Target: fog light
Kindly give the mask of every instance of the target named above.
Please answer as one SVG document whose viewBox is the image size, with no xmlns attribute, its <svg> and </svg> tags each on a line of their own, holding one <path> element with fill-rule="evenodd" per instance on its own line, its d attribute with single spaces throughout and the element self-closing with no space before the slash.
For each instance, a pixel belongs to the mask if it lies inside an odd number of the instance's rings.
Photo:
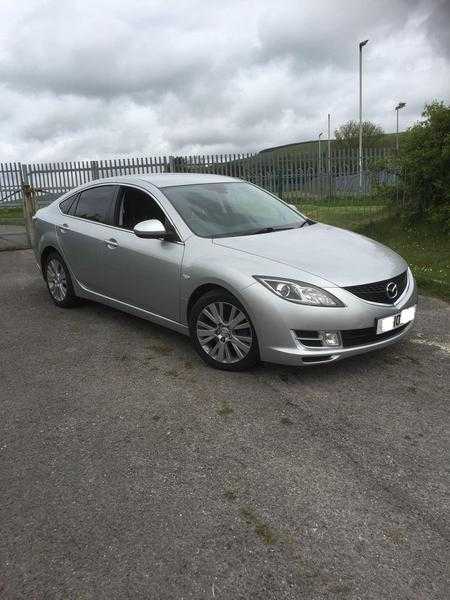
<svg viewBox="0 0 450 600">
<path fill-rule="evenodd" d="M 322 334 L 322 339 L 323 345 L 328 346 L 340 346 L 340 337 L 339 332 L 335 331 L 323 331 Z"/>
</svg>

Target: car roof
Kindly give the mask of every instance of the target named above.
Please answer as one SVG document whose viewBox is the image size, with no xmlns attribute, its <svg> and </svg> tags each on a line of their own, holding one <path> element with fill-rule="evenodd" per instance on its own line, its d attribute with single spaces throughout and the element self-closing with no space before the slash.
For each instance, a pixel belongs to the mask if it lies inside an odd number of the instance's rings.
<svg viewBox="0 0 450 600">
<path fill-rule="evenodd" d="M 154 173 L 152 174 L 140 174 L 125 176 L 120 176 L 100 179 L 90 182 L 97 184 L 103 182 L 132 183 L 138 180 L 144 181 L 150 183 L 156 187 L 161 188 L 172 186 L 180 186 L 185 185 L 230 182 L 237 182 L 242 180 L 237 178 L 219 175 L 194 173 Z"/>
</svg>

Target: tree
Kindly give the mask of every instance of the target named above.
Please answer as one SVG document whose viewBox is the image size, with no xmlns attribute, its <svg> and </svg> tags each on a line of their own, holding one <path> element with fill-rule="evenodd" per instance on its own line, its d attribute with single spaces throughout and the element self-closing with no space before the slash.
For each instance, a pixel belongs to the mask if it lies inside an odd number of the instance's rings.
<svg viewBox="0 0 450 600">
<path fill-rule="evenodd" d="M 335 129 L 335 137 L 339 148 L 356 149 L 359 145 L 359 123 L 355 121 L 351 120 Z M 365 147 L 374 147 L 379 145 L 383 141 L 384 133 L 383 129 L 370 121 L 363 121 L 362 126 L 363 142 Z"/>
<path fill-rule="evenodd" d="M 427 211 L 436 220 L 446 223 L 450 221 L 450 106 L 436 100 L 425 106 L 422 116 L 424 120 L 417 123 L 409 128 L 402 140 L 398 157 L 396 158 L 403 194 L 413 214 L 424 216 Z"/>
</svg>

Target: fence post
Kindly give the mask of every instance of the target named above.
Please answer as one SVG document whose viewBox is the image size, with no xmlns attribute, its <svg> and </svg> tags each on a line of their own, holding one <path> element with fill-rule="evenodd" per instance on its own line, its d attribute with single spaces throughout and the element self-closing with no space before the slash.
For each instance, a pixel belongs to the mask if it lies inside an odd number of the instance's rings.
<svg viewBox="0 0 450 600">
<path fill-rule="evenodd" d="M 95 180 L 100 178 L 99 173 L 99 168 L 98 161 L 96 160 L 91 160 L 90 163 L 91 176 L 92 180 Z"/>
<path fill-rule="evenodd" d="M 22 194 L 23 196 L 23 212 L 27 236 L 30 245 L 33 249 L 35 239 L 33 221 L 33 217 L 37 209 L 37 201 L 35 188 L 29 184 L 27 165 L 21 165 Z"/>
<path fill-rule="evenodd" d="M 171 173 L 175 173 L 176 171 L 175 161 L 175 157 L 173 156 L 169 156 L 169 172 Z"/>
</svg>

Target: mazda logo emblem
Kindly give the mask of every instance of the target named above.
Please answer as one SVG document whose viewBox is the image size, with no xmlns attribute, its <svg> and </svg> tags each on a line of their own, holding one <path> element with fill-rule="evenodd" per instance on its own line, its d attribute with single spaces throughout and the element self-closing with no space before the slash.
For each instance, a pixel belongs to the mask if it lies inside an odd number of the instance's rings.
<svg viewBox="0 0 450 600">
<path fill-rule="evenodd" d="M 388 298 L 392 300 L 396 298 L 398 294 L 398 287 L 396 283 L 394 282 L 389 282 L 386 287 L 386 291 Z"/>
</svg>

